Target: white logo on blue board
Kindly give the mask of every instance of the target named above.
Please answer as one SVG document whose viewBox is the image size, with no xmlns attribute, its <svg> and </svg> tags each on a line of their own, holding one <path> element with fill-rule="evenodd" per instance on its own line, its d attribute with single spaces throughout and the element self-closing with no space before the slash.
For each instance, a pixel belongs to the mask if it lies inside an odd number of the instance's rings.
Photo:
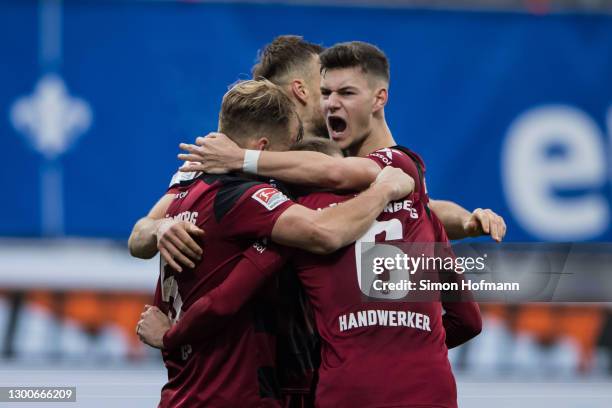
<svg viewBox="0 0 612 408">
<path fill-rule="evenodd" d="M 82 99 L 70 96 L 62 79 L 55 75 L 49 74 L 40 79 L 32 95 L 19 98 L 14 104 L 11 110 L 11 121 L 15 129 L 25 135 L 36 150 L 48 159 L 54 159 L 64 153 L 76 139 L 90 128 L 92 120 L 91 108 L 87 102 Z"/>
<path fill-rule="evenodd" d="M 530 109 L 520 115 L 510 126 L 502 152 L 502 179 L 507 200 L 513 215 L 525 231 L 539 239 L 558 241 L 586 240 L 596 238 L 608 230 L 610 221 L 610 203 L 604 189 L 609 181 L 607 151 L 604 134 L 596 122 L 585 112 L 575 107 L 566 105 L 545 105 Z M 607 122 L 612 133 L 612 108 L 608 113 Z M 556 191 L 578 193 L 562 195 Z"/>
<path fill-rule="evenodd" d="M 10 111 L 10 119 L 13 126 L 16 130 L 25 136 L 28 141 L 45 159 L 41 164 L 41 214 L 42 234 L 48 236 L 59 236 L 64 234 L 63 173 L 59 157 L 67 151 L 77 138 L 87 131 L 92 125 L 92 112 L 89 104 L 82 99 L 70 95 L 61 77 L 54 74 L 47 74 L 38 81 L 32 94 L 18 98 L 13 105 Z"/>
</svg>

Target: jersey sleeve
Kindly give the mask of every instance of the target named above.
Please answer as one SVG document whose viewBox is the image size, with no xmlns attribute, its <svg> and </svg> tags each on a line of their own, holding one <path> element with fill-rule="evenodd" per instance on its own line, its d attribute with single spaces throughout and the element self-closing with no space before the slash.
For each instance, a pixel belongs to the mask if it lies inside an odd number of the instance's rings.
<svg viewBox="0 0 612 408">
<path fill-rule="evenodd" d="M 382 168 L 389 166 L 397 167 L 406 170 L 406 168 L 410 169 L 418 165 L 423 173 L 425 172 L 425 164 L 421 157 L 417 154 L 405 148 L 401 148 L 404 150 L 399 150 L 396 148 L 384 148 L 373 152 L 365 157 L 374 161 Z"/>
<path fill-rule="evenodd" d="M 443 307 L 445 311 L 442 319 L 446 334 L 445 343 L 449 349 L 453 348 L 465 343 L 479 334 L 482 329 L 482 321 L 479 307 L 476 302 L 459 302 L 443 303 Z"/>
<path fill-rule="evenodd" d="M 287 259 L 288 253 L 279 248 L 269 248 L 262 242 L 257 242 L 243 252 L 242 258 L 222 283 L 192 304 L 183 314 L 181 318 L 163 337 L 164 349 L 171 350 L 183 344 L 189 344 L 201 342 L 212 335 L 245 305 L 253 296 L 265 281 L 282 268 Z"/>
<path fill-rule="evenodd" d="M 412 177 L 415 182 L 415 191 L 425 191 L 424 182 L 425 166 L 423 160 L 415 153 L 407 149 L 403 150 L 399 150 L 395 148 L 383 148 L 367 155 L 366 158 L 372 160 L 382 168 L 389 166 L 399 168 Z M 422 185 L 421 180 L 423 180 L 423 187 Z"/>
<path fill-rule="evenodd" d="M 295 203 L 279 190 L 269 184 L 261 183 L 248 188 L 246 191 L 223 218 L 222 224 L 224 233 L 229 237 L 240 237 L 252 239 L 257 239 L 270 237 L 274 226 L 278 218 L 290 207 Z"/>
<path fill-rule="evenodd" d="M 366 156 L 368 159 L 372 160 L 379 165 L 381 169 L 387 166 L 399 167 L 397 165 L 393 165 L 394 159 L 394 155 L 397 163 L 397 155 L 398 153 L 389 148 L 384 148 L 373 152 Z"/>
<path fill-rule="evenodd" d="M 179 188 L 182 184 L 193 181 L 197 177 L 202 173 L 196 172 L 182 172 L 178 169 L 172 176 L 166 192 L 166 194 L 175 194 L 179 192 Z M 189 162 L 185 162 L 182 167 L 192 163 Z"/>
<path fill-rule="evenodd" d="M 443 325 L 446 333 L 445 343 L 449 349 L 456 347 L 466 342 L 479 334 L 482 328 L 482 321 L 480 311 L 478 304 L 474 301 L 472 293 L 468 289 L 463 289 L 458 292 L 455 291 L 442 293 L 442 305 L 445 312 L 442 318 Z M 442 223 L 433 213 L 432 215 L 432 223 L 435 231 L 436 251 L 436 256 L 442 258 L 450 257 L 455 258 L 456 256 L 452 248 Z M 459 288 L 463 288 L 464 275 L 457 273 L 453 270 L 441 271 L 441 279 L 446 283 L 455 283 Z"/>
</svg>

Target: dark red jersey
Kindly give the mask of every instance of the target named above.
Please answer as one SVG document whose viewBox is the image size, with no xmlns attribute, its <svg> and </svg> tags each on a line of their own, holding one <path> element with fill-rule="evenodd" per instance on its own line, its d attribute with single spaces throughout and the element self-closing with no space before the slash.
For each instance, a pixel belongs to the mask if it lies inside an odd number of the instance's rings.
<svg viewBox="0 0 612 408">
<path fill-rule="evenodd" d="M 354 404 L 358 406 L 456 406 L 454 381 L 446 355 L 444 331 L 440 322 L 441 308 L 438 302 L 418 303 L 364 302 L 365 293 L 360 285 L 357 290 L 344 291 L 346 287 L 359 285 L 355 253 L 357 246 L 346 248 L 328 258 L 305 254 L 297 256 L 301 279 L 312 284 L 306 287 L 317 314 L 317 323 L 323 334 L 323 350 L 322 377 L 317 399 L 320 406 Z M 414 242 L 447 242 L 446 233 L 438 219 L 427 211 L 427 198 L 423 181 L 424 165 L 416 155 L 408 156 L 401 152 L 384 149 L 372 156 L 382 165 L 390 164 L 402 168 L 414 177 L 416 184 L 415 193 L 406 199 L 388 206 L 369 232 L 359 241 L 406 240 L 406 235 Z M 220 295 L 203 298 L 184 317 L 204 331 L 215 328 L 216 324 L 247 299 L 261 280 L 272 273 L 277 264 L 270 263 L 267 272 L 255 273 L 253 263 L 243 263 L 232 274 L 234 282 L 226 281 L 214 291 Z M 451 347 L 468 340 L 480 330 L 480 318 L 477 305 L 472 303 L 445 303 L 446 314 L 442 320 L 447 332 L 446 342 Z M 301 201 L 312 208 L 322 208 L 348 200 L 351 196 L 341 196 L 325 193 L 317 193 Z M 175 339 L 204 335 L 181 325 L 184 321 L 168 333 Z M 312 365 L 304 365 L 304 349 L 309 353 L 313 346 L 298 348 L 301 362 L 293 372 L 307 372 Z M 308 385 L 290 381 L 307 394 Z M 345 313 L 334 320 L 334 309 Z M 397 375 L 393 383 L 388 382 L 388 374 Z M 307 341 L 312 337 L 301 334 L 299 340 Z M 188 316 L 196 313 L 200 315 L 190 320 Z M 386 352 L 392 353 L 394 358 L 387 358 Z M 385 380 L 376 377 L 380 374 L 384 375 Z M 396 362 L 406 362 L 396 367 Z M 328 279 L 331 275 L 339 279 Z M 340 330 L 334 330 L 334 323 Z M 321 320 L 330 324 L 320 324 Z"/>
<path fill-rule="evenodd" d="M 194 269 L 176 273 L 166 265 L 162 265 L 154 303 L 175 321 L 198 300 L 220 284 L 243 256 L 247 256 L 253 265 L 263 271 L 270 269 L 270 265 L 280 261 L 278 256 L 263 246 L 252 246 L 254 240 L 269 237 L 276 220 L 293 203 L 281 192 L 267 184 L 234 176 L 201 175 L 187 185 L 173 188 L 175 198 L 168 210 L 167 217 L 191 222 L 206 231 L 205 240 L 206 255 Z M 162 389 L 160 407 L 253 407 L 278 406 L 274 373 L 274 340 L 272 327 L 265 314 L 266 304 L 252 303 L 238 311 L 232 320 L 204 342 L 184 344 L 163 353 L 164 362 L 168 370 L 168 381 Z"/>
<path fill-rule="evenodd" d="M 403 200 L 389 204 L 365 235 L 355 243 L 329 256 L 320 256 L 299 252 L 294 258 L 295 265 L 315 313 L 317 328 L 321 337 L 321 361 L 316 397 L 317 407 L 456 407 L 456 387 L 448 358 L 440 302 L 420 302 L 392 301 L 372 293 L 372 285 L 367 280 L 367 271 L 363 271 L 358 261 L 363 243 L 391 241 L 429 243 L 434 243 L 440 235 L 436 230 L 441 224 L 432 222 L 435 216 L 426 209 L 427 197 L 423 180 L 424 167 L 418 156 L 411 157 L 397 149 L 382 149 L 368 156 L 383 167 L 387 165 L 401 168 L 416 180 L 415 191 Z M 301 199 L 299 203 L 314 209 L 338 205 L 350 198 L 329 193 L 315 193 Z"/>
</svg>

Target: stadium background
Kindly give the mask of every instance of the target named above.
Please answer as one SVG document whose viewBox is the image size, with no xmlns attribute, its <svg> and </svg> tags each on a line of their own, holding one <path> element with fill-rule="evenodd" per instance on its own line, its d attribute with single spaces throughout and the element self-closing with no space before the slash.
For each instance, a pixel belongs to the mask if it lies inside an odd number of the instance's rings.
<svg viewBox="0 0 612 408">
<path fill-rule="evenodd" d="M 387 118 L 397 141 L 421 153 L 428 165 L 428 188 L 432 197 L 457 201 L 467 208 L 490 207 L 506 218 L 509 242 L 571 241 L 610 241 L 612 134 L 612 5 L 606 1 L 370 1 L 302 2 L 92 1 L 12 1 L 0 2 L 0 115 L 2 200 L 0 218 L 0 385 L 77 385 L 78 405 L 87 406 L 154 406 L 165 375 L 157 352 L 139 345 L 133 330 L 143 304 L 150 301 L 157 274 L 157 261 L 132 260 L 125 245 L 132 226 L 163 193 L 177 165 L 178 144 L 215 129 L 220 99 L 230 83 L 248 77 L 258 49 L 279 34 L 293 33 L 325 46 L 354 38 L 378 44 L 390 57 L 392 78 Z M 612 308 L 603 304 L 537 305 L 484 305 L 484 332 L 474 341 L 450 354 L 458 377 L 461 406 L 531 406 L 604 407 L 612 400 Z"/>
</svg>

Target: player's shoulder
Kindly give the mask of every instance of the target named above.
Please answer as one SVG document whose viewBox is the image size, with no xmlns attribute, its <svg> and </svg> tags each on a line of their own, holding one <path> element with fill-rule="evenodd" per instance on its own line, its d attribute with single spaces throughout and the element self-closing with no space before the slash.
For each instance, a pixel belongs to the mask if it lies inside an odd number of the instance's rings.
<svg viewBox="0 0 612 408">
<path fill-rule="evenodd" d="M 369 154 L 367 157 L 375 161 L 382 167 L 387 166 L 400 167 L 400 168 L 416 166 L 420 167 L 421 171 L 424 171 L 425 165 L 420 155 L 413 151 L 401 145 L 395 145 L 397 146 L 388 147 L 377 150 Z"/>
<path fill-rule="evenodd" d="M 168 188 L 169 190 L 187 186 L 193 183 L 202 173 L 198 172 L 184 172 L 179 169 L 172 175 Z M 180 167 L 187 166 L 191 162 L 187 162 Z"/>
<path fill-rule="evenodd" d="M 289 197 L 278 188 L 265 181 L 250 179 L 240 175 L 204 175 L 200 177 L 206 182 L 209 183 L 214 181 L 218 183 L 218 190 L 215 202 L 215 212 L 218 220 L 220 219 L 232 209 L 243 205 L 261 207 L 266 210 L 271 211 L 275 209 L 285 202 L 290 201 Z"/>
<path fill-rule="evenodd" d="M 411 160 L 424 171 L 425 167 L 425 162 L 419 154 L 412 150 L 404 146 L 398 145 L 389 148 L 395 153 L 403 155 L 403 157 L 408 158 Z"/>
</svg>

